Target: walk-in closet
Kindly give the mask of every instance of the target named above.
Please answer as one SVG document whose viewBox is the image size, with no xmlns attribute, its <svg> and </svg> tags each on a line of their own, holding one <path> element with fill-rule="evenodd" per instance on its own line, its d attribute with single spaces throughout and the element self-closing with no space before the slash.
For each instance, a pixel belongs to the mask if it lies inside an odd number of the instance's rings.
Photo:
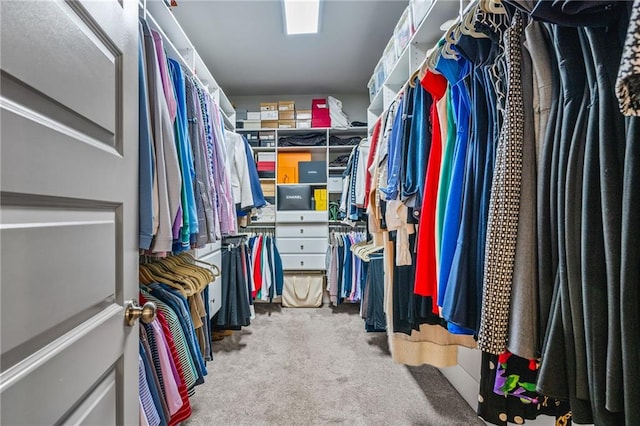
<svg viewBox="0 0 640 426">
<path fill-rule="evenodd" d="M 253 425 L 425 425 L 636 426 L 640 419 L 640 0 L 0 0 L 0 424 L 29 426 L 62 424 L 166 426 Z"/>
</svg>

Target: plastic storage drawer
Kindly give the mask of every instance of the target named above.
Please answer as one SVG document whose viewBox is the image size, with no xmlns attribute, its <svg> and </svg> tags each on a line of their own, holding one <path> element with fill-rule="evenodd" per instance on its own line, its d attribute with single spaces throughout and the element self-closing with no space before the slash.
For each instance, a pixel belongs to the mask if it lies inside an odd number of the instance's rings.
<svg viewBox="0 0 640 426">
<path fill-rule="evenodd" d="M 323 254 L 310 255 L 288 254 L 281 255 L 284 270 L 325 270 L 326 266 L 325 262 L 326 256 Z"/>
<path fill-rule="evenodd" d="M 278 225 L 276 228 L 276 235 L 278 239 L 283 238 L 319 238 L 321 237 L 328 238 L 328 227 L 325 225 L 310 225 L 300 224 L 296 225 L 290 224 L 292 225 Z M 322 213 L 326 215 L 326 211 Z"/>
</svg>

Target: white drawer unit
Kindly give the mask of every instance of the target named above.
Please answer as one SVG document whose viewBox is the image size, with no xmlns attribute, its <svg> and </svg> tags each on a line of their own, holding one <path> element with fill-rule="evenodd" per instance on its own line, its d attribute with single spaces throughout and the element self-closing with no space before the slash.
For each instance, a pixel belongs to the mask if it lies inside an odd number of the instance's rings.
<svg viewBox="0 0 640 426">
<path fill-rule="evenodd" d="M 288 224 L 284 225 L 278 224 L 276 228 L 277 239 L 279 244 L 281 238 L 317 238 L 321 237 L 328 238 L 328 226 L 321 224 L 303 224 L 301 223 L 296 225 L 292 224 Z"/>
<path fill-rule="evenodd" d="M 216 251 L 219 251 L 221 248 L 221 241 L 217 241 L 214 243 L 208 244 L 206 245 L 202 248 L 195 249 L 195 254 L 194 254 L 196 258 L 200 258 Z"/>
<path fill-rule="evenodd" d="M 281 255 L 284 254 L 322 254 L 326 253 L 328 242 L 326 238 L 282 238 L 277 241 L 278 249 Z"/>
<path fill-rule="evenodd" d="M 284 270 L 324 270 L 326 267 L 325 261 L 326 257 L 324 254 L 309 254 L 305 255 L 301 254 L 281 254 L 282 261 Z"/>
<path fill-rule="evenodd" d="M 328 214 L 326 210 L 319 211 L 309 210 L 301 210 L 299 211 L 278 211 L 276 216 L 278 223 L 311 223 L 315 222 L 322 223 L 328 223 Z"/>
<path fill-rule="evenodd" d="M 209 298 L 208 302 L 210 311 L 209 312 L 210 318 L 214 316 L 218 312 L 221 307 L 222 295 L 222 277 L 218 276 L 214 281 L 209 284 Z M 221 251 L 218 250 L 200 258 L 202 261 L 216 265 L 221 271 Z M 208 266 L 200 264 L 199 266 L 208 267 Z"/>
</svg>

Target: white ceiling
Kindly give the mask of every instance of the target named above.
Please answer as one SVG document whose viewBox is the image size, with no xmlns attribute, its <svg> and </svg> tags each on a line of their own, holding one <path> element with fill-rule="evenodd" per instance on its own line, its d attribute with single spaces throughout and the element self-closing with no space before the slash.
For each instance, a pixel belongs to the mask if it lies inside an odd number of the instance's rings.
<svg viewBox="0 0 640 426">
<path fill-rule="evenodd" d="M 174 8 L 174 14 L 218 83 L 229 96 L 325 93 L 367 93 L 367 84 L 400 16 L 408 4 L 408 0 L 321 0 L 320 34 L 287 36 L 284 30 L 282 0 L 178 0 L 178 7 Z"/>
</svg>

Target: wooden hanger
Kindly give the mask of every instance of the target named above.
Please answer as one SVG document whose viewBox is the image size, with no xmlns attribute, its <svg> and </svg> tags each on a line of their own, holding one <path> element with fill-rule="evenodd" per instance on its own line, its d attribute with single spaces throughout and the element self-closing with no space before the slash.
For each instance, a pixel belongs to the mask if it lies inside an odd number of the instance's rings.
<svg viewBox="0 0 640 426">
<path fill-rule="evenodd" d="M 182 256 L 188 259 L 193 262 L 196 262 L 207 265 L 211 268 L 211 272 L 213 273 L 214 277 L 218 277 L 221 276 L 221 271 L 219 267 L 217 265 L 203 261 L 199 259 L 196 259 L 191 253 L 185 252 L 181 254 L 178 256 Z"/>
<path fill-rule="evenodd" d="M 184 289 L 180 292 L 187 297 L 199 292 L 202 288 L 207 277 L 200 275 L 200 271 L 196 271 L 185 267 L 173 256 L 161 259 L 155 262 L 144 265 L 152 273 L 162 281 L 159 281 L 179 290 Z"/>
<path fill-rule="evenodd" d="M 201 291 L 210 283 L 214 280 L 214 276 L 213 272 L 205 268 L 200 267 L 187 261 L 185 257 L 179 255 L 177 256 L 173 256 L 172 262 L 176 272 L 183 274 L 188 279 L 195 283 L 195 291 L 199 293 Z"/>
<path fill-rule="evenodd" d="M 154 283 L 160 283 L 165 284 L 179 291 L 185 298 L 191 295 L 191 290 L 187 289 L 183 286 L 174 282 L 172 278 L 166 276 L 162 271 L 156 272 L 158 268 L 157 265 L 151 264 L 144 264 L 140 265 L 140 269 L 146 269 L 146 274 L 142 273 L 142 279 L 146 275 L 151 279 L 147 282 L 142 282 L 148 285 Z"/>
</svg>

